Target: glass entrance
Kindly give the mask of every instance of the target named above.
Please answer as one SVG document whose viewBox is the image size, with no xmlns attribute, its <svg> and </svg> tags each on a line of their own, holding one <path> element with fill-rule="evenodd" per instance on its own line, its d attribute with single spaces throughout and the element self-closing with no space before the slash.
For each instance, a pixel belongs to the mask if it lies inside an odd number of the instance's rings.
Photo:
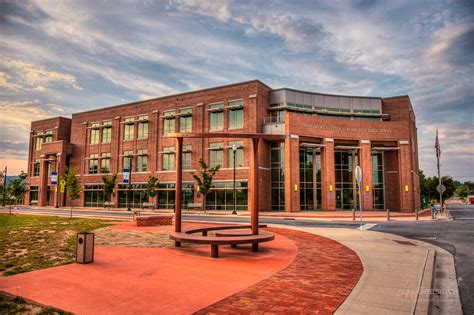
<svg viewBox="0 0 474 315">
<path fill-rule="evenodd" d="M 372 152 L 372 181 L 373 203 L 373 208 L 376 210 L 385 210 L 385 187 L 384 164 L 384 152 Z"/>
<path fill-rule="evenodd" d="M 321 157 L 320 148 L 301 147 L 299 151 L 300 171 L 300 209 L 303 211 L 308 211 L 321 209 Z"/>
<path fill-rule="evenodd" d="M 335 172 L 336 180 L 335 178 L 336 186 L 336 208 L 340 210 L 350 210 L 354 208 L 357 201 L 357 196 L 355 179 L 354 172 L 355 168 L 358 164 L 358 155 L 356 150 L 352 151 L 335 151 Z"/>
</svg>

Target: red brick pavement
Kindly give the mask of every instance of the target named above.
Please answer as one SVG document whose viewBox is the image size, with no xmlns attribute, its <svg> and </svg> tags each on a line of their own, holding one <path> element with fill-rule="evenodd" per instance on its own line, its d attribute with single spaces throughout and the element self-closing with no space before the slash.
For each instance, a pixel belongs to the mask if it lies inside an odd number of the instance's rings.
<svg viewBox="0 0 474 315">
<path fill-rule="evenodd" d="M 297 257 L 287 268 L 252 286 L 205 308 L 195 314 L 266 314 L 270 313 L 325 314 L 331 314 L 340 306 L 350 293 L 358 281 L 363 271 L 362 263 L 354 251 L 333 240 L 316 235 L 298 231 L 283 229 L 268 229 L 274 232 L 283 235 L 293 241 L 298 247 Z"/>
</svg>

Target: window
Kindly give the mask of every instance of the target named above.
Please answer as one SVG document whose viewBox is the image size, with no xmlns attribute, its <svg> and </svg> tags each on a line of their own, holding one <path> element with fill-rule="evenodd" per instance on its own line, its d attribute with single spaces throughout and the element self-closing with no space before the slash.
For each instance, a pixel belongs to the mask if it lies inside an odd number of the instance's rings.
<svg viewBox="0 0 474 315">
<path fill-rule="evenodd" d="M 40 174 L 40 162 L 37 158 L 35 161 L 34 159 L 33 168 L 33 176 L 39 176 Z"/>
<path fill-rule="evenodd" d="M 101 160 L 101 173 L 110 173 L 110 153 L 102 153 Z"/>
<path fill-rule="evenodd" d="M 192 146 L 190 145 L 185 145 L 183 146 L 182 161 L 182 167 L 184 170 L 188 170 L 191 169 L 191 160 L 192 152 L 191 154 L 192 148 Z"/>
<path fill-rule="evenodd" d="M 52 130 L 48 130 L 45 132 L 44 143 L 49 143 L 53 141 L 53 132 Z"/>
<path fill-rule="evenodd" d="M 39 187 L 37 186 L 30 186 L 29 195 L 30 193 L 30 205 L 33 202 L 37 202 L 38 200 L 39 191 Z"/>
<path fill-rule="evenodd" d="M 272 142 L 271 145 L 271 194 L 272 210 L 281 211 L 285 210 L 285 146 L 284 142 Z"/>
<path fill-rule="evenodd" d="M 174 209 L 175 203 L 175 194 L 176 188 L 175 190 L 176 184 L 174 183 L 160 183 L 158 190 L 158 209 Z M 185 205 L 189 203 L 194 203 L 194 183 L 182 183 L 182 204 Z"/>
<path fill-rule="evenodd" d="M 103 189 L 103 185 L 84 185 L 84 206 L 87 207 L 101 207 L 103 206 L 103 202 L 105 198 Z"/>
<path fill-rule="evenodd" d="M 191 113 L 192 115 L 192 109 L 190 108 L 180 109 L 180 132 L 183 133 L 188 133 L 192 132 L 192 118 Z"/>
<path fill-rule="evenodd" d="M 124 134 L 124 140 L 128 141 L 129 140 L 133 140 L 134 136 L 134 119 L 132 116 L 131 118 L 127 118 L 125 119 Z"/>
<path fill-rule="evenodd" d="M 138 136 L 137 134 L 138 139 L 147 139 L 148 137 L 148 116 L 139 116 L 138 119 Z"/>
<path fill-rule="evenodd" d="M 89 174 L 97 174 L 98 172 L 98 154 L 90 154 L 89 161 Z"/>
<path fill-rule="evenodd" d="M 243 100 L 238 100 L 234 101 L 230 101 L 228 102 L 229 112 L 229 124 L 228 128 L 231 129 L 236 129 L 243 128 Z"/>
<path fill-rule="evenodd" d="M 209 166 L 211 167 L 215 167 L 218 165 L 222 166 L 223 164 L 223 143 L 221 142 L 216 142 L 214 143 L 210 143 L 209 146 L 210 146 L 209 150 Z"/>
<path fill-rule="evenodd" d="M 223 110 L 224 106 L 221 102 L 221 104 L 217 104 L 209 105 L 209 109 L 211 110 L 210 115 L 210 125 L 209 130 L 212 131 L 219 131 L 223 130 L 224 122 L 224 115 Z"/>
<path fill-rule="evenodd" d="M 130 186 L 126 184 L 118 184 L 118 201 L 119 199 L 118 206 L 120 208 L 124 208 L 129 206 L 129 204 L 131 208 L 143 208 L 143 203 L 148 202 L 148 196 L 146 192 L 146 184 L 131 184 L 130 187 L 130 194 L 128 190 Z"/>
<path fill-rule="evenodd" d="M 92 125 L 91 123 L 90 140 L 90 144 L 97 144 L 99 143 L 100 129 L 100 124 L 98 123 L 93 123 Z"/>
<path fill-rule="evenodd" d="M 122 161 L 123 169 L 127 169 L 130 170 L 133 164 L 133 151 L 124 151 Z"/>
<path fill-rule="evenodd" d="M 173 110 L 171 111 L 167 111 L 163 113 L 164 120 L 163 123 L 163 133 L 165 136 L 171 133 L 175 133 L 176 132 L 175 125 L 175 116 L 176 112 Z"/>
<path fill-rule="evenodd" d="M 137 161 L 137 172 L 146 172 L 147 170 L 147 150 L 145 149 L 141 150 L 138 150 Z"/>
<path fill-rule="evenodd" d="M 109 143 L 111 142 L 112 130 L 112 122 L 110 121 L 105 121 L 103 122 L 102 137 L 102 143 Z"/>
<path fill-rule="evenodd" d="M 210 192 L 206 198 L 206 209 L 211 210 L 233 210 L 234 196 L 233 183 L 232 181 L 226 182 L 221 182 L 217 181 L 213 183 L 213 184 Z M 236 210 L 248 210 L 248 183 L 245 181 L 236 181 Z"/>
<path fill-rule="evenodd" d="M 162 157 L 162 170 L 165 171 L 170 171 L 175 169 L 175 158 L 174 147 L 165 147 L 163 148 Z"/>
<path fill-rule="evenodd" d="M 42 132 L 38 132 L 36 135 L 36 142 L 35 149 L 37 150 L 41 150 L 42 145 L 43 141 L 43 134 Z"/>
<path fill-rule="evenodd" d="M 234 144 L 238 147 L 235 153 L 235 163 L 236 167 L 243 167 L 244 152 L 243 151 L 243 142 L 241 141 L 233 141 L 228 143 L 229 148 L 228 151 L 228 167 L 233 168 L 234 165 L 233 156 L 234 153 L 232 148 Z"/>
</svg>

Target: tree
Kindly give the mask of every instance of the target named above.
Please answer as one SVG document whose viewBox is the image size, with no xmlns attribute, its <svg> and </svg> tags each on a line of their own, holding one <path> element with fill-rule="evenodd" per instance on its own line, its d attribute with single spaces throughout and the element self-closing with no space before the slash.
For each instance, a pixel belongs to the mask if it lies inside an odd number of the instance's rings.
<svg viewBox="0 0 474 315">
<path fill-rule="evenodd" d="M 25 181 L 27 177 L 27 174 L 22 171 L 18 178 L 11 180 L 8 190 L 9 195 L 14 197 L 15 203 L 16 205 L 18 201 L 24 197 L 24 195 L 29 191 L 27 190 Z M 10 204 L 10 215 L 11 213 L 11 202 Z"/>
<path fill-rule="evenodd" d="M 115 188 L 117 179 L 117 174 L 112 174 L 114 175 L 106 176 L 107 175 L 102 176 L 103 186 L 103 191 L 105 196 L 108 201 L 108 208 L 110 209 L 111 198 Z"/>
<path fill-rule="evenodd" d="M 71 202 L 71 218 L 72 216 L 73 202 L 80 197 L 80 194 L 82 190 L 80 181 L 76 176 L 79 170 L 75 169 L 71 169 L 67 168 L 65 174 L 64 178 L 66 182 L 66 185 L 67 193 Z"/>
<path fill-rule="evenodd" d="M 157 196 L 157 192 L 159 185 L 159 181 L 156 177 L 152 176 L 151 175 L 148 179 L 146 190 L 146 193 L 149 198 L 155 198 L 156 194 Z M 153 206 L 152 210 L 154 210 L 154 206 L 155 204 L 153 201 Z"/>
<path fill-rule="evenodd" d="M 199 162 L 201 169 L 199 175 L 192 173 L 193 176 L 197 183 L 198 191 L 200 193 L 203 195 L 203 211 L 205 211 L 206 198 L 210 191 L 212 186 L 213 178 L 220 168 L 220 165 L 211 168 L 206 164 L 204 160 L 200 159 Z M 181 196 L 176 196 L 176 198 L 181 198 Z"/>
<path fill-rule="evenodd" d="M 459 186 L 455 189 L 455 194 L 459 197 L 464 200 L 468 195 L 469 193 L 469 186 L 465 184 L 463 184 Z"/>
</svg>

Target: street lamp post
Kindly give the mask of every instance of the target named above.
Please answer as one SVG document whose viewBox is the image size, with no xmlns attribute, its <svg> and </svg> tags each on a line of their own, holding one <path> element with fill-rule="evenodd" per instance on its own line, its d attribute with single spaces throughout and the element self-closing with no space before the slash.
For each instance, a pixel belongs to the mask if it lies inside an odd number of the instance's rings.
<svg viewBox="0 0 474 315">
<path fill-rule="evenodd" d="M 235 215 L 237 215 L 236 206 L 236 153 L 238 148 L 236 143 L 233 143 L 232 147 L 233 155 L 233 210 L 232 214 Z"/>
<path fill-rule="evenodd" d="M 128 157 L 129 173 L 129 177 L 127 193 L 127 202 L 128 206 L 127 211 L 131 211 L 130 195 L 131 187 L 132 168 L 132 156 L 129 155 Z"/>
<path fill-rule="evenodd" d="M 59 196 L 60 198 L 59 189 L 59 180 L 60 162 L 58 158 L 57 163 L 57 171 L 56 169 L 57 175 L 56 192 L 56 203 L 55 208 L 59 208 L 59 201 L 60 203 Z"/>
<path fill-rule="evenodd" d="M 2 205 L 4 208 L 5 204 L 6 193 L 7 177 L 7 166 L 5 166 L 5 169 L 3 175 L 3 200 Z"/>
</svg>

